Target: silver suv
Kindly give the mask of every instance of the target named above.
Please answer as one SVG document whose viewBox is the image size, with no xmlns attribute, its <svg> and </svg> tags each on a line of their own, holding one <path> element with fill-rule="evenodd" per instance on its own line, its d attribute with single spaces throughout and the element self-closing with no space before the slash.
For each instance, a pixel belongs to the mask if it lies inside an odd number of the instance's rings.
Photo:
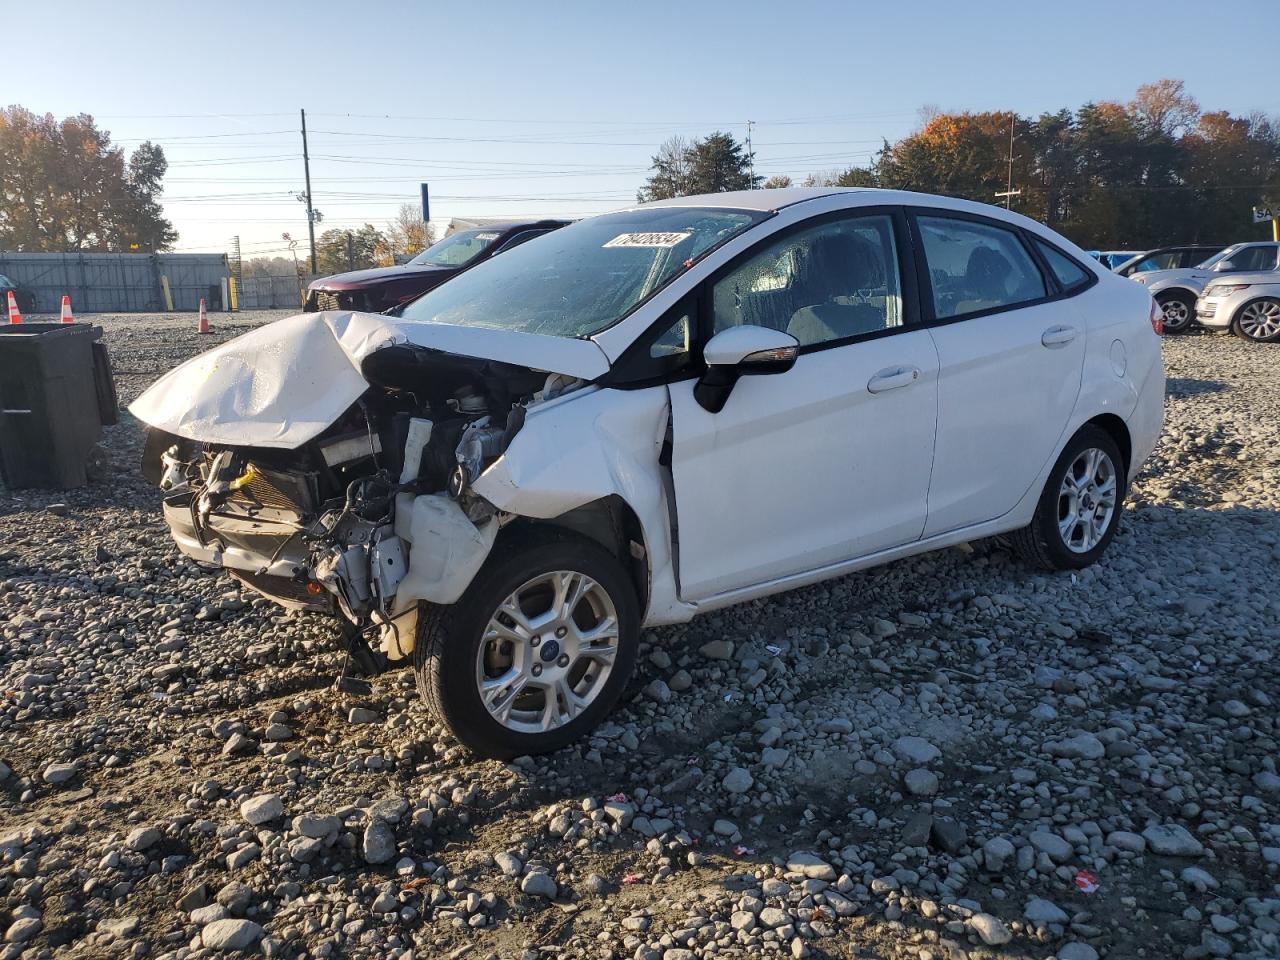
<svg viewBox="0 0 1280 960">
<path fill-rule="evenodd" d="M 1131 279 L 1145 285 L 1162 310 L 1165 333 L 1181 333 L 1187 330 L 1195 318 L 1196 301 L 1209 281 L 1223 274 L 1280 270 L 1280 242 L 1250 242 L 1233 244 L 1194 268 L 1151 271 L 1135 275 Z"/>
</svg>

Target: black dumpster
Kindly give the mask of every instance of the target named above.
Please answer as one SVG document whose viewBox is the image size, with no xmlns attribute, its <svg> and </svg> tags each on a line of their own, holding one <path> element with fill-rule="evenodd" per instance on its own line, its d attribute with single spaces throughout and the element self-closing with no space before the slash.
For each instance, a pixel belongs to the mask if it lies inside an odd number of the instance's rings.
<svg viewBox="0 0 1280 960">
<path fill-rule="evenodd" d="M 40 487 L 69 488 L 86 484 L 86 460 L 102 433 L 102 424 L 117 422 L 116 395 L 105 345 L 99 342 L 103 329 L 89 324 L 27 323 L 0 326 L 0 475 L 8 488 Z"/>
</svg>

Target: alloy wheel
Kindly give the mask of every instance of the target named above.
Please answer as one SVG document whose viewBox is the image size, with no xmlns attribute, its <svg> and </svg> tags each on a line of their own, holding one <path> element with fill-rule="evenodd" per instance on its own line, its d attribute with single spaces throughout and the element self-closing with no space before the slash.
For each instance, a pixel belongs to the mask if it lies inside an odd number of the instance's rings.
<svg viewBox="0 0 1280 960">
<path fill-rule="evenodd" d="M 1270 339 L 1280 333 L 1280 301 L 1272 300 L 1261 300 L 1249 304 L 1241 311 L 1238 321 L 1239 328 L 1249 339 L 1256 340 Z"/>
<path fill-rule="evenodd" d="M 1080 452 L 1067 469 L 1060 487 L 1058 502 L 1058 527 L 1064 545 L 1074 553 L 1083 554 L 1093 550 L 1104 538 L 1117 508 L 1118 485 L 1116 468 L 1109 454 L 1099 448 L 1089 448 Z"/>
<path fill-rule="evenodd" d="M 488 622 L 477 653 L 475 677 L 481 700 L 491 717 L 509 730 L 526 733 L 542 733 L 570 722 L 590 706 L 604 688 L 618 652 L 619 628 L 617 608 L 605 588 L 581 572 L 561 570 L 539 575 L 520 586 L 499 605 Z"/>
<path fill-rule="evenodd" d="M 1191 310 L 1186 302 L 1176 297 L 1172 297 L 1163 301 L 1161 305 L 1163 316 L 1163 324 L 1166 330 L 1173 331 L 1178 331 L 1189 325 L 1191 318 Z"/>
</svg>

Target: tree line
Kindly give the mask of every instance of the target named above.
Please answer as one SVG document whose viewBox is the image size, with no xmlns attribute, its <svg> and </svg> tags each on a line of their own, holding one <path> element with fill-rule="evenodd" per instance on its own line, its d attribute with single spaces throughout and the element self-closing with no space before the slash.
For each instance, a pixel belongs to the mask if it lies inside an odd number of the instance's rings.
<svg viewBox="0 0 1280 960">
<path fill-rule="evenodd" d="M 810 174 L 802 185 L 874 186 L 948 195 L 988 203 L 1004 202 L 994 196 L 1011 186 L 1020 193 L 1009 201 L 1010 208 L 1040 221 L 1087 248 L 1147 248 L 1182 242 L 1223 243 L 1270 236 L 1270 226 L 1252 224 L 1252 207 L 1280 208 L 1280 123 L 1266 115 L 1234 116 L 1226 111 L 1204 111 L 1179 80 L 1163 80 L 1140 87 L 1128 103 L 1104 101 L 1024 118 L 1011 111 L 946 113 L 927 108 L 921 129 L 891 144 L 886 140 L 870 165 Z M 653 158 L 652 174 L 639 193 L 640 200 L 757 187 L 761 178 L 752 176 L 752 158 L 730 135 L 717 132 L 699 141 L 669 140 Z M 790 186 L 790 176 L 774 175 L 763 186 Z"/>
</svg>

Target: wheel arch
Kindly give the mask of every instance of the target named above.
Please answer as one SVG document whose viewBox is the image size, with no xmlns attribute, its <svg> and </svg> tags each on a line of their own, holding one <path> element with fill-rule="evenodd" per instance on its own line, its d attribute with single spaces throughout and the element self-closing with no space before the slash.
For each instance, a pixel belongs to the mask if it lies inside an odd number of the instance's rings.
<svg viewBox="0 0 1280 960">
<path fill-rule="evenodd" d="M 499 535 L 497 547 L 532 536 L 566 530 L 598 543 L 616 557 L 627 572 L 634 587 L 640 611 L 647 610 L 651 588 L 651 576 L 648 545 L 639 515 L 621 495 L 611 494 L 576 507 L 557 516 L 545 519 L 520 517 L 505 526 Z"/>
<path fill-rule="evenodd" d="M 1103 413 L 1088 420 L 1077 429 L 1076 434 L 1086 426 L 1093 425 L 1098 427 L 1109 435 L 1118 448 L 1124 460 L 1125 476 L 1127 486 L 1132 474 L 1133 441 L 1128 426 L 1122 418 L 1113 413 Z"/>
</svg>

